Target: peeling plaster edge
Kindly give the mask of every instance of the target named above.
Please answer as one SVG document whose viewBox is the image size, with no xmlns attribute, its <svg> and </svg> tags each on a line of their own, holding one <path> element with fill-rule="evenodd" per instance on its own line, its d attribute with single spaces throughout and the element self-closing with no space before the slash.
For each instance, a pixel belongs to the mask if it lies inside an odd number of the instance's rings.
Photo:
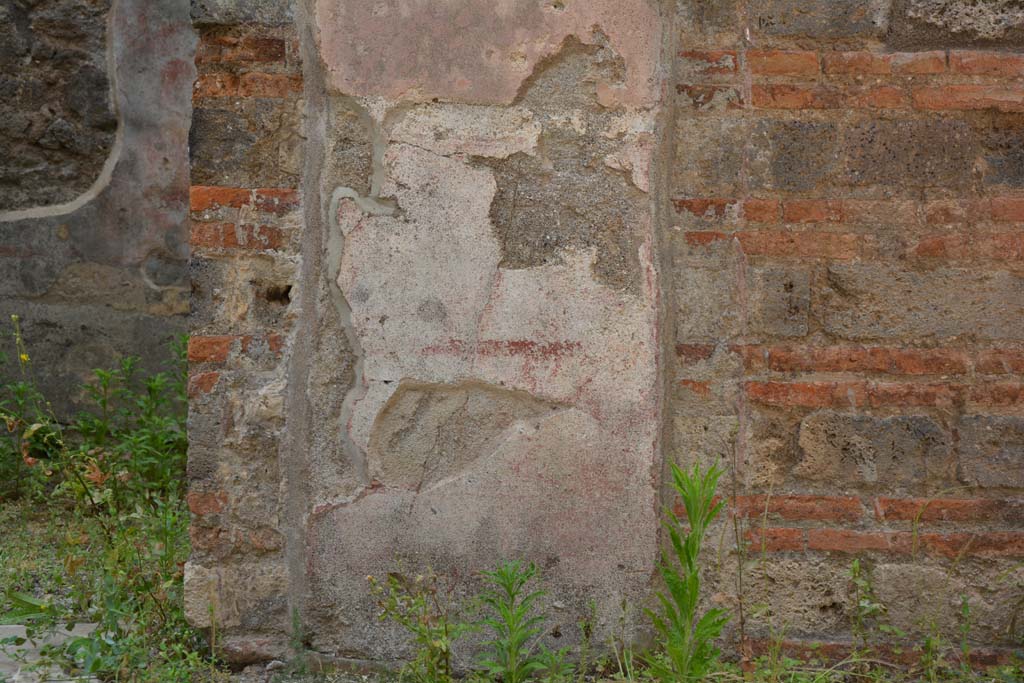
<svg viewBox="0 0 1024 683">
<path fill-rule="evenodd" d="M 117 57 L 115 47 L 116 21 L 122 9 L 122 0 L 113 0 L 107 19 L 106 42 L 106 57 L 108 78 L 110 86 L 109 95 L 112 108 L 117 121 L 114 141 L 98 176 L 88 189 L 76 198 L 60 204 L 43 206 L 0 212 L 0 223 L 55 217 L 73 213 L 96 199 L 111 183 L 114 171 L 121 158 L 124 147 L 125 129 L 120 98 Z"/>
</svg>

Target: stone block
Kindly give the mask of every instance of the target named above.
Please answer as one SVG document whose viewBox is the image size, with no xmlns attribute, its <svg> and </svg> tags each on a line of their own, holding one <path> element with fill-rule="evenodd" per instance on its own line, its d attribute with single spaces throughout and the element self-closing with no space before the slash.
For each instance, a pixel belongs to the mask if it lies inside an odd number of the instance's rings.
<svg viewBox="0 0 1024 683">
<path fill-rule="evenodd" d="M 1024 488 L 1024 418 L 1013 416 L 995 416 L 973 415 L 963 417 L 958 421 L 960 474 L 965 483 L 975 486 L 1003 488 Z"/>
<path fill-rule="evenodd" d="M 856 187 L 877 186 L 885 193 L 935 187 L 967 189 L 973 181 L 976 151 L 976 145 L 971 127 L 964 121 L 946 118 L 926 118 L 913 120 L 891 120 L 877 119 L 855 124 L 844 131 L 844 147 L 846 158 L 845 181 Z"/>
<path fill-rule="evenodd" d="M 901 416 L 882 418 L 821 410 L 808 416 L 800 423 L 798 436 L 799 458 L 791 474 L 798 479 L 828 485 L 832 491 L 845 490 L 879 489 L 889 491 L 938 489 L 955 481 L 955 457 L 952 450 L 950 436 L 931 418 L 923 416 Z"/>
<path fill-rule="evenodd" d="M 699 118 L 679 120 L 676 131 L 676 155 L 672 178 L 672 195 L 678 197 L 732 197 L 738 195 L 745 155 L 743 141 L 751 135 L 751 123 L 742 119 L 726 117 Z"/>
<path fill-rule="evenodd" d="M 761 120 L 752 135 L 749 165 L 750 183 L 755 189 L 791 192 L 804 192 L 828 185 L 833 182 L 841 167 L 841 149 L 838 129 L 834 123 L 828 122 L 796 120 Z"/>
<path fill-rule="evenodd" d="M 746 300 L 741 304 L 748 309 L 748 333 L 772 337 L 802 337 L 808 332 L 808 314 L 810 303 L 810 277 L 808 271 L 782 266 L 769 266 L 750 269 L 747 274 L 746 290 L 740 294 Z"/>
<path fill-rule="evenodd" d="M 969 334 L 982 339 L 1024 339 L 1024 279 L 1014 273 L 1003 271 L 984 271 L 944 267 L 925 271 L 910 270 L 887 264 L 869 264 L 838 264 L 830 266 L 827 273 L 827 287 L 822 293 L 820 319 L 828 332 L 842 338 L 855 340 L 912 338 L 917 339 L 949 339 Z"/>
<path fill-rule="evenodd" d="M 822 40 L 849 38 L 873 38 L 883 33 L 887 22 L 888 0 L 766 0 L 755 5 L 750 10 L 756 31 L 769 36 L 808 38 Z"/>
</svg>

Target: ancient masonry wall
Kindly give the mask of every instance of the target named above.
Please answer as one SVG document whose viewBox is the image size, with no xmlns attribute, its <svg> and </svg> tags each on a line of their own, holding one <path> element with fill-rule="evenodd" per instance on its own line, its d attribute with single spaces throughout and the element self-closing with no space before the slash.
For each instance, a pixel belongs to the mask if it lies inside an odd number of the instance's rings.
<svg viewBox="0 0 1024 683">
<path fill-rule="evenodd" d="M 734 610 L 728 650 L 755 652 L 773 626 L 799 646 L 823 640 L 839 653 L 849 642 L 853 598 L 846 572 L 859 557 L 895 625 L 915 633 L 930 625 L 955 634 L 962 595 L 969 603 L 980 658 L 1005 655 L 1024 553 L 1024 280 L 1024 94 L 1023 17 L 1009 6 L 938 0 L 764 0 L 760 2 L 622 0 L 434 3 L 321 0 L 194 0 L 192 12 L 199 36 L 192 136 L 191 496 L 194 554 L 187 570 L 188 615 L 200 627 L 216 621 L 228 655 L 238 663 L 285 656 L 299 627 L 306 646 L 330 659 L 390 661 L 405 654 L 399 635 L 376 620 L 364 577 L 393 569 L 433 567 L 472 593 L 476 571 L 505 556 L 532 559 L 544 569 L 563 644 L 580 640 L 578 622 L 596 600 L 599 636 L 620 628 L 640 639 L 657 559 L 666 463 L 718 462 L 730 508 L 706 567 L 713 600 Z"/>
<path fill-rule="evenodd" d="M 169 357 L 168 342 L 185 331 L 188 310 L 187 243 L 188 173 L 187 141 L 195 43 L 186 0 L 47 0 L 39 3 L 7 2 L 0 9 L 6 32 L 0 44 L 0 150 L 0 315 L 5 337 L 3 350 L 11 358 L 9 315 L 19 314 L 41 387 L 60 416 L 74 415 L 83 395 L 75 389 L 90 378 L 93 368 L 109 368 L 125 355 L 141 355 L 148 370 L 157 370 Z M 17 376 L 15 367 L 0 367 L 0 377 Z"/>
</svg>

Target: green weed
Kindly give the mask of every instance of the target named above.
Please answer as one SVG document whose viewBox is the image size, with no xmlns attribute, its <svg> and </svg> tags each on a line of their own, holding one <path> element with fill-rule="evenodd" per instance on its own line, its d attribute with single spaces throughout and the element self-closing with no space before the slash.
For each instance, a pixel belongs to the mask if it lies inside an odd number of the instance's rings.
<svg viewBox="0 0 1024 683">
<path fill-rule="evenodd" d="M 714 467 L 703 473 L 696 464 L 689 473 L 672 464 L 673 488 L 680 497 L 686 512 L 688 528 L 669 510 L 666 524 L 672 552 L 664 551 L 659 571 L 668 592 L 656 594 L 661 606 L 661 612 L 647 611 L 659 636 L 663 657 L 651 658 L 649 664 L 653 676 L 660 681 L 699 681 L 716 662 L 719 653 L 714 643 L 730 617 L 721 609 L 710 609 L 700 616 L 700 554 L 706 530 L 722 509 L 722 502 L 715 502 L 717 483 L 722 471 Z"/>
<path fill-rule="evenodd" d="M 488 651 L 480 661 L 480 666 L 492 676 L 506 683 L 522 683 L 536 673 L 545 672 L 547 678 L 570 677 L 571 671 L 567 664 L 565 651 L 551 652 L 539 642 L 545 617 L 537 612 L 537 601 L 546 594 L 542 590 L 527 590 L 527 586 L 535 577 L 538 571 L 533 563 L 523 564 L 517 561 L 501 563 L 495 570 L 482 573 L 488 586 L 479 599 L 491 612 L 478 625 L 489 630 L 493 637 L 484 644 Z"/>
</svg>

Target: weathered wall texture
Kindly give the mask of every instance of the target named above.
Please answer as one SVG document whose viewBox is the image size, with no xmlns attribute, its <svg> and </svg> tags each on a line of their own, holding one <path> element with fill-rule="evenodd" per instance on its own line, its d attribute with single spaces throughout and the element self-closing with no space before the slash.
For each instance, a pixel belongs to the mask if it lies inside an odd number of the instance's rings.
<svg viewBox="0 0 1024 683">
<path fill-rule="evenodd" d="M 151 369 L 167 358 L 167 341 L 184 331 L 188 304 L 187 259 L 188 128 L 194 45 L 187 0 L 161 2 L 60 0 L 31 1 L 5 0 L 0 3 L 0 17 L 8 29 L 0 43 L 0 146 L 4 151 L 0 172 L 0 309 L 6 331 L 10 314 L 20 314 L 27 340 L 43 389 L 61 415 L 73 412 L 81 398 L 76 390 L 96 367 L 109 367 L 124 355 L 141 355 Z"/>
<path fill-rule="evenodd" d="M 775 625 L 794 639 L 847 641 L 853 606 L 846 571 L 859 556 L 896 625 L 918 634 L 934 619 L 948 636 L 955 632 L 960 595 L 967 596 L 978 644 L 994 648 L 1014 643 L 1009 627 L 1024 547 L 1024 406 L 1021 380 L 1024 333 L 1023 233 L 1024 207 L 1024 55 L 989 49 L 1021 46 L 1017 3 L 910 0 L 894 3 L 824 0 L 771 0 L 755 3 L 683 1 L 672 85 L 676 107 L 669 192 L 674 214 L 667 225 L 672 266 L 664 282 L 673 340 L 667 457 L 717 459 L 728 467 L 735 510 L 746 516 L 747 560 L 724 562 L 719 596 L 737 609 L 738 566 L 744 568 L 745 606 L 768 605 Z M 747 618 L 746 636 L 766 637 L 767 619 Z"/>
<path fill-rule="evenodd" d="M 861 556 L 895 623 L 912 631 L 929 619 L 955 630 L 960 594 L 967 595 L 987 657 L 1009 642 L 1009 602 L 1024 551 L 1023 317 L 1024 57 L 1013 53 L 1023 21 L 1010 3 L 937 2 L 656 0 L 542 1 L 194 0 L 200 42 L 191 146 L 193 281 L 191 463 L 194 555 L 187 569 L 188 612 L 197 625 L 216 619 L 229 657 L 242 662 L 284 655 L 296 620 L 314 650 L 331 659 L 392 660 L 404 653 L 395 633 L 376 621 L 364 578 L 397 566 L 433 567 L 472 591 L 473 573 L 506 556 L 542 565 L 569 644 L 590 599 L 597 600 L 600 632 L 616 627 L 624 599 L 631 633 L 652 590 L 665 463 L 719 462 L 738 525 L 724 519 L 722 551 L 707 569 L 716 600 L 744 613 L 729 635 L 732 652 L 757 647 L 769 622 L 749 616 L 752 605 L 769 603 L 774 624 L 796 640 L 850 641 L 848 562 Z M 923 604 L 907 595 L 942 592 L 953 600 Z"/>
</svg>

